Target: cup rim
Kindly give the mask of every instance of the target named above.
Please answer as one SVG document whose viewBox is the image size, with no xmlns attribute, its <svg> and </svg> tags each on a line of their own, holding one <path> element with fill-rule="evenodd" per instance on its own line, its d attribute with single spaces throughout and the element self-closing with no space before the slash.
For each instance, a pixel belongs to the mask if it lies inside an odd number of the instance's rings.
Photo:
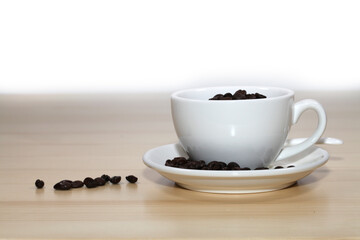
<svg viewBox="0 0 360 240">
<path fill-rule="evenodd" d="M 290 89 L 279 87 L 266 86 L 248 85 L 244 85 L 240 86 L 236 85 L 232 85 L 228 86 L 217 86 L 209 87 L 193 88 L 185 89 L 173 92 L 171 95 L 171 99 L 177 100 L 188 101 L 200 102 L 215 103 L 224 103 L 245 102 L 249 102 L 266 101 L 277 100 L 294 96 L 294 91 Z M 286 92 L 286 93 L 282 95 L 269 98 L 249 99 L 244 99 L 240 101 L 235 101 L 237 100 L 231 101 L 209 101 L 209 99 L 195 99 L 179 96 L 185 92 L 198 91 L 198 92 L 202 91 L 218 89 L 228 89 L 230 88 L 234 88 L 248 90 L 245 88 L 255 88 L 259 89 L 276 90 L 280 90 Z"/>
</svg>

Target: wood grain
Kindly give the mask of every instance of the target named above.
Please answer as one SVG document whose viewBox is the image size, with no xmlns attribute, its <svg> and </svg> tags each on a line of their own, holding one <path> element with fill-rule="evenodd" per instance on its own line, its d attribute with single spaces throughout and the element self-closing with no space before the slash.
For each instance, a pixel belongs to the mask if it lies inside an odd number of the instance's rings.
<svg viewBox="0 0 360 240">
<path fill-rule="evenodd" d="M 294 186 L 283 190 L 259 194 L 233 195 L 199 193 L 180 188 L 142 164 L 142 154 L 151 148 L 177 141 L 171 121 L 169 94 L 53 95 L 0 95 L 0 239 L 72 239 L 83 238 L 100 239 L 123 238 L 166 238 L 210 238 L 306 239 L 310 238 L 327 239 L 360 239 L 360 137 L 360 92 L 298 92 L 296 99 L 311 98 L 319 100 L 328 112 L 328 126 L 324 135 L 344 139 L 344 144 L 340 146 L 323 146 L 331 155 L 328 163 L 300 181 Z M 75 189 L 63 192 L 54 190 L 52 186 L 58 181 L 64 179 L 82 179 L 88 176 L 99 176 L 104 173 L 123 176 L 121 183 L 94 189 Z M 289 137 L 307 137 L 316 126 L 315 113 L 306 112 L 292 129 Z M 131 174 L 139 176 L 138 184 L 128 184 L 124 177 Z M 38 178 L 45 180 L 45 189 L 35 189 L 34 182 Z"/>
</svg>

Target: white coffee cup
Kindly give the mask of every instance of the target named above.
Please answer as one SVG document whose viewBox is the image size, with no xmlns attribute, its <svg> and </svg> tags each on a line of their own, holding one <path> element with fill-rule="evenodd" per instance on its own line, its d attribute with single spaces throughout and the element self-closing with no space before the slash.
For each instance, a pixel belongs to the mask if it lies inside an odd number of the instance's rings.
<svg viewBox="0 0 360 240">
<path fill-rule="evenodd" d="M 308 99 L 294 103 L 294 92 L 288 89 L 273 87 L 247 86 L 227 86 L 225 87 L 214 87 L 184 90 L 173 93 L 171 97 L 171 107 L 174 126 L 181 145 L 191 158 L 197 160 L 203 160 L 207 163 L 213 161 L 236 162 L 242 167 L 248 167 L 252 169 L 260 167 L 268 167 L 275 161 L 289 157 L 305 150 L 317 142 L 326 128 L 326 115 L 322 106 L 316 100 Z M 297 145 L 289 147 L 283 147 L 292 124 L 296 123 L 301 114 L 307 109 L 313 109 L 318 115 L 318 126 L 312 135 L 305 141 Z M 268 98 L 241 100 L 208 100 L 218 93 L 224 94 L 228 92 L 233 93 L 240 89 L 245 90 L 249 93 L 260 93 Z"/>
</svg>

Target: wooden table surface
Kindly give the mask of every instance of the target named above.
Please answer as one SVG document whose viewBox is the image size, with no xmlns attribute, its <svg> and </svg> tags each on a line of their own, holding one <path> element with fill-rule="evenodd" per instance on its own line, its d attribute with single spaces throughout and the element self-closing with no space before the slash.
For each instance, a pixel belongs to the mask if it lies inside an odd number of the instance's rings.
<svg viewBox="0 0 360 240">
<path fill-rule="evenodd" d="M 280 239 L 299 238 L 341 239 L 348 238 L 360 239 L 360 91 L 346 92 L 298 92 L 295 99 L 314 98 L 321 102 L 327 111 L 328 123 L 324 136 L 340 138 L 345 141 L 343 145 L 321 145 L 330 155 L 329 162 L 290 188 L 272 192 L 253 194 L 235 195 L 201 193 L 182 189 L 143 164 L 142 157 L 148 149 L 178 141 L 171 120 L 169 94 L 49 95 L 0 95 L 0 239 L 17 238 L 35 239 L 116 238 L 238 238 Z M 55 191 L 52 186 L 61 179 L 83 179 L 88 176 L 95 177 L 105 174 L 122 176 L 121 183 L 92 189 L 82 188 L 69 191 Z M 316 115 L 310 111 L 304 113 L 297 125 L 293 127 L 289 137 L 307 137 L 316 127 Z M 126 183 L 125 176 L 135 174 L 139 179 L 137 184 Z M 34 183 L 37 178 L 43 179 L 46 186 L 42 189 L 36 189 Z"/>
</svg>

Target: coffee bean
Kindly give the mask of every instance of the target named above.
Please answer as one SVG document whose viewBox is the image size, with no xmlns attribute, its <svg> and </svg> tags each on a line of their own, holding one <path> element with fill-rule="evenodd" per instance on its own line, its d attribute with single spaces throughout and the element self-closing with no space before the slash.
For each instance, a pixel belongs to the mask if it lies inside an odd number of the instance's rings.
<svg viewBox="0 0 360 240">
<path fill-rule="evenodd" d="M 231 97 L 223 97 L 218 100 L 233 100 L 233 98 Z"/>
<path fill-rule="evenodd" d="M 244 171 L 252 170 L 250 168 L 246 167 L 242 168 L 240 169 L 242 170 L 246 170 Z"/>
<path fill-rule="evenodd" d="M 106 174 L 104 174 L 100 177 L 103 178 L 106 182 L 110 181 L 110 176 Z"/>
<path fill-rule="evenodd" d="M 212 98 L 209 100 L 220 100 L 223 96 L 223 94 L 218 94 L 216 95 Z"/>
<path fill-rule="evenodd" d="M 98 185 L 96 181 L 92 178 L 90 177 L 86 177 L 88 178 L 85 178 L 83 182 L 84 182 L 85 186 L 88 188 L 96 188 Z"/>
<path fill-rule="evenodd" d="M 89 182 L 90 183 L 94 181 L 94 179 L 90 177 L 86 177 L 83 181 L 86 186 Z"/>
<path fill-rule="evenodd" d="M 264 167 L 259 167 L 257 168 L 253 169 L 255 170 L 268 170 L 270 168 Z"/>
<path fill-rule="evenodd" d="M 130 176 L 126 176 L 126 180 L 130 182 L 131 183 L 136 183 L 138 179 L 138 178 L 133 175 L 128 175 Z"/>
<path fill-rule="evenodd" d="M 44 181 L 43 181 L 39 179 L 38 178 L 35 182 L 35 186 L 39 189 L 43 188 L 44 186 Z"/>
<path fill-rule="evenodd" d="M 83 182 L 79 180 L 76 180 L 72 182 L 71 185 L 72 188 L 80 188 L 84 186 L 84 183 Z"/>
<path fill-rule="evenodd" d="M 95 178 L 94 180 L 98 186 L 102 186 L 106 184 L 106 182 L 103 178 L 99 177 Z"/>
<path fill-rule="evenodd" d="M 285 167 L 281 166 L 277 166 L 273 169 L 283 169 Z"/>
<path fill-rule="evenodd" d="M 70 190 L 72 188 L 72 184 L 68 181 L 67 180 L 63 180 L 59 182 L 54 185 L 54 189 L 59 190 Z"/>
<path fill-rule="evenodd" d="M 296 167 L 294 165 L 291 165 L 287 166 L 287 168 L 291 168 Z"/>
<path fill-rule="evenodd" d="M 257 99 L 264 98 L 266 98 L 266 96 L 259 93 L 255 93 Z"/>
<path fill-rule="evenodd" d="M 239 169 L 235 169 L 237 170 L 240 170 L 240 166 L 238 166 L 240 165 L 235 162 L 230 162 L 227 166 L 228 169 L 231 170 L 235 170 L 234 168 L 239 168 Z"/>
<path fill-rule="evenodd" d="M 223 167 L 224 166 L 217 161 L 213 161 L 208 164 L 208 168 L 211 170 L 221 170 Z"/>
<path fill-rule="evenodd" d="M 180 167 L 186 164 L 189 161 L 184 157 L 175 157 L 174 159 L 170 160 L 170 159 L 166 161 L 165 165 L 167 166 L 176 167 Z M 183 166 L 182 168 L 184 168 Z"/>
<path fill-rule="evenodd" d="M 208 168 L 211 170 L 222 170 L 227 167 L 227 164 L 223 162 L 219 161 L 213 161 L 208 164 Z"/>
<path fill-rule="evenodd" d="M 230 93 L 226 93 L 221 97 L 220 96 L 219 100 L 232 100 L 233 99 L 233 95 Z"/>
<path fill-rule="evenodd" d="M 114 177 L 110 178 L 110 182 L 113 184 L 118 184 L 121 180 L 121 176 L 112 176 Z"/>
<path fill-rule="evenodd" d="M 66 179 L 61 181 L 66 182 L 67 182 L 71 184 L 73 181 L 71 180 Z"/>
<path fill-rule="evenodd" d="M 256 99 L 256 95 L 254 94 L 247 94 L 246 97 L 246 99 Z"/>
<path fill-rule="evenodd" d="M 226 93 L 222 96 L 225 98 L 230 97 L 228 98 L 232 98 L 232 94 L 228 92 L 229 93 Z"/>
<path fill-rule="evenodd" d="M 239 89 L 241 90 L 236 91 L 233 96 L 234 99 L 237 100 L 242 99 L 246 99 L 246 92 L 247 91 L 243 90 Z"/>
</svg>

